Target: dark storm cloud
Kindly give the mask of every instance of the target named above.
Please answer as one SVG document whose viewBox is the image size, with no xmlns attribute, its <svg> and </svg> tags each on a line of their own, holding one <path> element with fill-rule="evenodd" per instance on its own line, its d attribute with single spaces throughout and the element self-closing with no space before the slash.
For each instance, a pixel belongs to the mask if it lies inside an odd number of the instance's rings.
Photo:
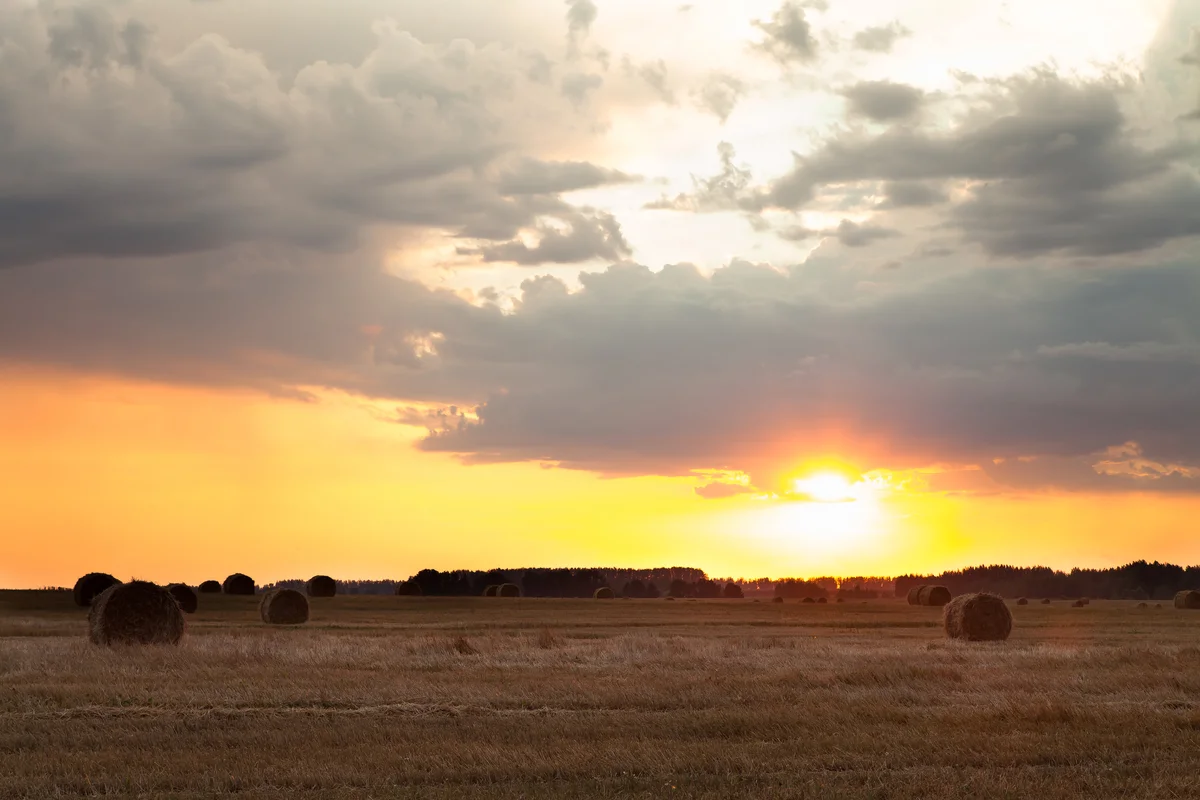
<svg viewBox="0 0 1200 800">
<path fill-rule="evenodd" d="M 851 114 L 864 117 L 876 122 L 886 122 L 910 117 L 920 109 L 924 96 L 924 92 L 912 86 L 885 81 L 864 81 L 843 90 Z"/>
<path fill-rule="evenodd" d="M 878 53 L 890 53 L 898 39 L 910 36 L 912 32 L 907 28 L 898 22 L 894 21 L 888 25 L 869 27 L 859 31 L 853 36 L 853 44 L 856 49 Z"/>
<path fill-rule="evenodd" d="M 527 78 L 527 57 L 499 46 L 478 47 L 460 40 L 444 46 L 425 45 L 389 22 L 375 25 L 376 47 L 357 65 L 317 62 L 301 69 L 285 87 L 259 54 L 239 49 L 217 35 L 202 36 L 174 54 L 159 51 L 144 25 L 115 16 L 119 7 L 86 4 L 60 10 L 48 5 L 0 12 L 0 267 L 73 256 L 164 256 L 257 241 L 284 243 L 332 252 L 355 247 L 363 230 L 378 224 L 430 226 L 468 237 L 509 241 L 547 215 L 568 218 L 573 208 L 553 197 L 532 194 L 539 186 L 546 194 L 619 178 L 619 174 L 585 164 L 533 166 L 523 161 L 497 186 L 494 166 L 529 142 L 588 125 L 552 87 Z"/>
<path fill-rule="evenodd" d="M 764 38 L 756 45 L 759 49 L 785 64 L 796 62 L 807 63 L 814 60 L 818 52 L 818 45 L 806 16 L 806 5 L 795 0 L 788 0 L 776 10 L 769 20 L 760 20 L 752 23 L 764 34 Z"/>
<path fill-rule="evenodd" d="M 1121 89 L 1108 83 L 1076 84 L 1045 74 L 1008 83 L 988 110 L 979 110 L 947 134 L 911 128 L 893 128 L 879 135 L 847 134 L 825 142 L 810 154 L 798 159 L 795 169 L 774 184 L 769 197 L 775 205 L 795 209 L 809 204 L 823 185 L 878 181 L 973 181 L 966 198 L 953 206 L 945 222 L 995 255 L 1029 256 L 1059 251 L 1079 255 L 1109 255 L 1149 249 L 1176 238 L 1200 234 L 1200 182 L 1187 162 L 1197 151 L 1187 144 L 1154 145 L 1141 143 L 1120 108 Z"/>
<path fill-rule="evenodd" d="M 827 430 L 854 430 L 862 468 L 989 462 L 995 458 L 1095 459 L 1114 443 L 1138 442 L 1147 461 L 1189 469 L 1200 464 L 1200 365 L 1193 342 L 1200 341 L 1200 273 L 1190 266 L 1082 271 L 1027 266 L 973 270 L 846 301 L 828 299 L 805 267 L 788 272 L 737 262 L 707 277 L 685 264 L 655 272 L 629 263 L 582 276 L 582 289 L 573 293 L 554 277 L 530 279 L 511 314 L 368 269 L 321 265 L 247 269 L 234 259 L 196 256 L 152 266 L 141 261 L 100 270 L 82 264 L 26 267 L 0 272 L 0 358 L 173 381 L 252 387 L 286 397 L 311 386 L 326 386 L 377 397 L 458 405 L 456 411 L 425 420 L 434 429 L 423 448 L 460 454 L 467 461 L 540 460 L 612 474 L 688 474 L 697 469 L 742 469 L 767 489 L 777 472 L 828 448 Z M 1151 476 L 1136 486 L 1159 488 Z"/>
</svg>

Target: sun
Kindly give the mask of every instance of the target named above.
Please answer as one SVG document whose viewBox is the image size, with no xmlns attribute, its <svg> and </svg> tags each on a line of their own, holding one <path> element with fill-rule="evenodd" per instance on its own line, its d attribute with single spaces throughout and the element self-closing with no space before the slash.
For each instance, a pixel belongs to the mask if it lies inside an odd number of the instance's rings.
<svg viewBox="0 0 1200 800">
<path fill-rule="evenodd" d="M 844 476 L 835 472 L 820 472 L 809 476 L 796 479 L 793 484 L 795 492 L 806 496 L 817 502 L 829 503 L 854 501 L 856 498 L 853 484 Z"/>
</svg>

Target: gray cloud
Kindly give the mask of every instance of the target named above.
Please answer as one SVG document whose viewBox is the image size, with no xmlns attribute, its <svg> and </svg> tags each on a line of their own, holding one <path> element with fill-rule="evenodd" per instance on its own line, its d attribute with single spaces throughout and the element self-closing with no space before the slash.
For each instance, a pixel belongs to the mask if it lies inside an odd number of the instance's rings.
<svg viewBox="0 0 1200 800">
<path fill-rule="evenodd" d="M 469 461 L 539 460 L 612 474 L 690 474 L 697 469 L 743 469 L 767 489 L 776 475 L 828 447 L 823 430 L 853 430 L 862 468 L 987 462 L 996 457 L 1088 458 L 1118 443 L 1138 442 L 1148 462 L 1200 465 L 1200 365 L 1189 357 L 1200 338 L 1200 275 L 1188 265 L 1079 271 L 1032 267 L 976 270 L 913 282 L 849 300 L 828 297 L 811 269 L 781 271 L 738 261 L 706 278 L 689 265 L 670 266 L 657 273 L 629 263 L 581 276 L 582 289 L 573 293 L 554 277 L 531 278 L 512 314 L 369 269 L 300 262 L 283 267 L 252 266 L 227 253 L 92 268 L 86 264 L 27 267 L 0 272 L 0 359 L 125 374 L 149 379 L 252 387 L 284 397 L 318 385 L 404 402 L 457 404 L 457 410 L 425 420 L 434 429 L 423 448 L 460 454 Z"/>
<path fill-rule="evenodd" d="M 898 39 L 910 36 L 912 32 L 896 20 L 886 25 L 866 28 L 857 32 L 853 38 L 853 46 L 860 50 L 878 53 L 890 53 Z"/>
<path fill-rule="evenodd" d="M 849 87 L 842 92 L 847 100 L 850 113 L 867 118 L 876 122 L 886 122 L 911 117 L 920 109 L 924 98 L 924 91 L 911 86 L 885 81 L 864 81 Z"/>
<path fill-rule="evenodd" d="M 0 48 L 0 267 L 70 256 L 164 256 L 254 241 L 284 243 L 334 252 L 355 247 L 365 229 L 382 224 L 439 227 L 467 237 L 508 240 L 543 215 L 568 213 L 571 207 L 552 198 L 504 195 L 488 177 L 496 160 L 589 126 L 553 88 L 528 78 L 528 57 L 499 45 L 480 49 L 464 41 L 428 46 L 387 22 L 375 25 L 376 47 L 358 64 L 313 63 L 299 70 L 285 86 L 259 54 L 238 48 L 214 34 L 200 37 L 177 52 L 163 52 L 137 21 L 120 19 L 107 5 L 80 5 L 68 9 L 0 10 L 0 29 L 7 45 Z"/>
<path fill-rule="evenodd" d="M 622 234 L 619 223 L 611 214 L 586 210 L 561 217 L 563 228 L 540 223 L 536 226 L 537 242 L 531 246 L 520 239 L 474 248 L 458 248 L 459 254 L 480 256 L 484 262 L 508 262 L 530 266 L 552 263 L 559 264 L 578 263 L 595 259 L 620 260 L 631 255 L 632 250 Z"/>
<path fill-rule="evenodd" d="M 770 200 L 779 207 L 798 208 L 811 203 L 819 186 L 874 181 L 971 181 L 967 198 L 952 206 L 947 224 L 957 229 L 965 240 L 981 244 L 990 254 L 1028 256 L 1059 251 L 1077 255 L 1110 255 L 1154 248 L 1172 239 L 1200 234 L 1200 182 L 1186 160 L 1196 154 L 1193 145 L 1143 145 L 1121 111 L 1119 87 L 1108 83 L 1074 84 L 1045 73 L 1005 84 L 988 110 L 978 110 L 948 134 L 901 127 L 877 135 L 847 134 L 828 141 L 797 162 L 796 168 L 773 184 Z"/>
<path fill-rule="evenodd" d="M 589 33 L 592 25 L 596 20 L 598 13 L 597 5 L 591 0 L 565 0 L 568 7 L 566 15 L 568 26 L 568 35 L 571 41 L 575 42 L 584 37 Z"/>
<path fill-rule="evenodd" d="M 744 82 L 734 76 L 721 73 L 716 73 L 709 76 L 699 88 L 695 95 L 697 104 L 714 115 L 723 123 L 727 120 L 741 99 L 745 96 L 746 88 Z"/>
<path fill-rule="evenodd" d="M 899 231 L 869 224 L 860 224 L 847 220 L 842 220 L 836 228 L 835 233 L 838 240 L 845 247 L 865 247 L 881 239 L 897 237 L 901 235 Z"/>
<path fill-rule="evenodd" d="M 937 186 L 918 181 L 890 181 L 885 184 L 883 189 L 885 197 L 879 208 L 915 208 L 935 206 L 948 201 L 948 196 L 944 190 Z"/>
<path fill-rule="evenodd" d="M 751 190 L 752 175 L 749 169 L 735 164 L 736 151 L 729 142 L 720 142 L 717 148 L 721 166 L 720 170 L 716 175 L 706 178 L 692 177 L 693 187 L 692 192 L 680 193 L 673 197 L 664 196 L 645 205 L 646 209 L 688 211 L 702 213 L 735 210 L 753 212 L 759 208 Z"/>
<path fill-rule="evenodd" d="M 793 0 L 786 0 L 767 21 L 758 20 L 752 24 L 764 33 L 764 38 L 755 46 L 782 63 L 808 63 L 815 59 L 818 52 L 818 45 L 805 12 L 806 4 Z"/>
<path fill-rule="evenodd" d="M 616 170 L 606 169 L 587 162 L 549 162 L 525 157 L 514 167 L 502 173 L 497 181 L 497 188 L 500 193 L 506 195 L 557 194 L 613 184 L 628 183 L 638 179 Z"/>
</svg>

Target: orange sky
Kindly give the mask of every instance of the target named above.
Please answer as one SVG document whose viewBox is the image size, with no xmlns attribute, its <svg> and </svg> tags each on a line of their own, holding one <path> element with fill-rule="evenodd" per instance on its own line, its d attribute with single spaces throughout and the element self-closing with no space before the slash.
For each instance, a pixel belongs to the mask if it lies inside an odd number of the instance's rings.
<svg viewBox="0 0 1200 800">
<path fill-rule="evenodd" d="M 854 503 L 782 503 L 745 497 L 707 501 L 693 493 L 697 480 L 656 478 L 612 479 L 531 464 L 464 466 L 451 457 L 412 449 L 423 431 L 380 421 L 377 408 L 362 400 L 331 394 L 310 405 L 248 393 L 193 389 L 11 369 L 0 376 L 0 586 L 70 585 L 79 574 L 96 569 L 161 581 L 217 579 L 244 570 L 261 582 L 325 572 L 344 577 L 403 578 L 421 568 L 473 568 L 570 565 L 699 566 L 715 576 L 887 574 L 948 568 L 984 562 L 1100 567 L 1139 558 L 1200 562 L 1200 543 L 1186 534 L 1200 510 L 1200 498 L 1134 495 L 947 496 L 916 491 L 891 491 Z"/>
</svg>

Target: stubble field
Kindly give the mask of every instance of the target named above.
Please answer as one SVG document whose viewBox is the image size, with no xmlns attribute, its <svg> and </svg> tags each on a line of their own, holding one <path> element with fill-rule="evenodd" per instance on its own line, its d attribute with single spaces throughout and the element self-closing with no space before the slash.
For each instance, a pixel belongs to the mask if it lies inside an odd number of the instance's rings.
<svg viewBox="0 0 1200 800">
<path fill-rule="evenodd" d="M 258 621 L 256 598 L 204 596 L 180 648 L 98 648 L 85 639 L 85 614 L 60 593 L 0 592 L 0 798 L 92 797 L 215 798 L 540 798 L 667 797 L 958 798 L 1200 798 L 1200 612 L 1135 607 L 1133 602 L 1095 601 L 1088 607 L 1013 605 L 1014 636 L 1003 644 L 948 642 L 940 630 L 940 611 L 887 600 L 826 606 L 743 601 L 468 599 L 349 597 L 312 601 L 312 622 L 300 628 L 267 627 Z"/>
</svg>

